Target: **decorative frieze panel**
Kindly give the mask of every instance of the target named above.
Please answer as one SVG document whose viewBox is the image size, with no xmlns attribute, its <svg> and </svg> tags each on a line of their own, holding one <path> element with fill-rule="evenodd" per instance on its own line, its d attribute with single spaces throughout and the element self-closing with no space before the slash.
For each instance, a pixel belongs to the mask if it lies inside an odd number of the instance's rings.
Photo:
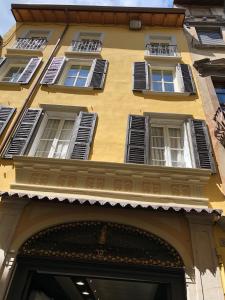
<svg viewBox="0 0 225 300">
<path fill-rule="evenodd" d="M 219 107 L 216 112 L 214 118 L 215 123 L 216 121 L 215 136 L 220 142 L 223 146 L 225 149 L 225 107 Z"/>
<path fill-rule="evenodd" d="M 62 194 L 94 196 L 112 198 L 159 203 L 176 203 L 176 205 L 197 206 L 207 206 L 208 200 L 205 195 L 204 190 L 209 178 L 210 174 L 208 170 L 200 169 L 177 168 L 130 164 L 109 163 L 89 161 L 37 158 L 27 157 L 15 157 L 16 181 L 11 186 L 11 190 L 22 191 L 42 192 L 55 193 L 62 193 Z"/>
</svg>

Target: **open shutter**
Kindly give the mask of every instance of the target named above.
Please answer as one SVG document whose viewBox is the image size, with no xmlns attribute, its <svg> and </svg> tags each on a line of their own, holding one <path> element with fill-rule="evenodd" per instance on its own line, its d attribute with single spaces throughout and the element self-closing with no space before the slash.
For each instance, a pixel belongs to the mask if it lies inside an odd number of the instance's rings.
<svg viewBox="0 0 225 300">
<path fill-rule="evenodd" d="M 74 144 L 71 155 L 71 159 L 81 159 L 85 160 L 88 159 L 91 145 L 92 143 L 95 126 L 97 117 L 97 113 L 80 112 L 77 122 L 77 124 L 74 135 L 75 135 L 74 140 Z"/>
<path fill-rule="evenodd" d="M 47 85 L 54 84 L 57 79 L 58 76 L 62 68 L 65 61 L 65 57 L 54 57 L 51 62 L 41 81 L 41 84 L 45 84 Z"/>
<path fill-rule="evenodd" d="M 212 149 L 210 140 L 208 132 L 207 126 L 204 120 L 192 119 L 190 119 L 192 138 L 195 157 L 196 165 L 197 169 L 198 168 L 210 169 L 213 172 L 215 172 L 215 165 L 213 157 Z"/>
<path fill-rule="evenodd" d="M 5 152 L 4 158 L 12 158 L 12 156 L 19 155 L 23 155 L 25 152 L 27 146 L 31 138 L 35 128 L 41 115 L 42 110 L 40 109 L 27 109 L 12 139 Z"/>
<path fill-rule="evenodd" d="M 183 88 L 184 88 L 183 92 L 188 92 L 186 93 L 194 94 L 196 93 L 196 89 L 192 73 L 190 66 L 187 64 L 178 64 L 177 69 L 178 73 L 179 72 L 178 76 L 180 76 L 180 77 L 183 82 Z"/>
<path fill-rule="evenodd" d="M 128 120 L 127 144 L 126 147 L 126 162 L 129 163 L 145 164 L 148 163 L 149 141 L 149 117 L 133 115 L 129 115 Z"/>
<path fill-rule="evenodd" d="M 24 84 L 28 84 L 35 72 L 40 64 L 42 59 L 40 58 L 31 58 L 26 67 L 18 79 L 17 83 L 18 82 Z"/>
<path fill-rule="evenodd" d="M 141 91 L 145 90 L 149 88 L 148 79 L 148 66 L 146 62 L 134 62 L 133 69 L 133 91 Z"/>
<path fill-rule="evenodd" d="M 90 84 L 90 86 L 94 88 L 95 89 L 102 89 L 104 84 L 105 79 L 108 66 L 108 61 L 106 60 L 96 59 L 93 73 L 92 78 Z"/>
<path fill-rule="evenodd" d="M 1 135 L 8 123 L 16 109 L 15 108 L 7 107 L 0 107 L 0 135 Z"/>
<path fill-rule="evenodd" d="M 6 58 L 4 57 L 0 57 L 0 68 L 6 60 Z"/>
</svg>

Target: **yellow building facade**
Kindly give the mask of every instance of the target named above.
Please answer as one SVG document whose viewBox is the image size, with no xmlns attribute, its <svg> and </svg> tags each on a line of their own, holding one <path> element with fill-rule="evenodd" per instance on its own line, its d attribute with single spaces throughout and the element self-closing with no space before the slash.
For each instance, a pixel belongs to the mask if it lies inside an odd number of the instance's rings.
<svg viewBox="0 0 225 300">
<path fill-rule="evenodd" d="M 0 188 L 2 195 L 0 206 L 1 227 L 0 232 L 0 299 L 110 299 L 116 295 L 118 299 L 134 299 L 138 297 L 144 299 L 224 299 L 222 280 L 213 233 L 221 216 L 223 205 L 223 196 L 219 188 L 220 178 L 213 158 L 211 144 L 205 123 L 205 117 L 196 74 L 183 29 L 184 9 L 146 9 L 134 8 L 31 5 L 13 5 L 12 10 L 17 22 L 4 38 L 1 50 L 0 74 L 1 132 L 1 177 Z"/>
</svg>

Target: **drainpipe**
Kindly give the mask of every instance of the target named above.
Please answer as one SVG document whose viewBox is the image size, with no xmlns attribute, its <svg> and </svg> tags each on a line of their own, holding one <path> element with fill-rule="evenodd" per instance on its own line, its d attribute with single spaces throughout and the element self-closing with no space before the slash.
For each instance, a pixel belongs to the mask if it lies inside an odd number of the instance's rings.
<svg viewBox="0 0 225 300">
<path fill-rule="evenodd" d="M 4 152 L 5 148 L 8 144 L 9 141 L 12 137 L 16 130 L 20 122 L 25 114 L 27 108 L 29 107 L 34 95 L 36 94 L 40 86 L 40 82 L 44 74 L 49 66 L 52 59 L 54 57 L 60 46 L 60 44 L 68 29 L 69 25 L 70 24 L 67 24 L 64 29 L 55 46 L 47 62 L 37 80 L 35 84 L 31 90 L 29 94 L 25 100 L 23 105 L 14 122 L 7 133 L 6 134 L 0 146 L 0 156 L 2 156 Z"/>
</svg>

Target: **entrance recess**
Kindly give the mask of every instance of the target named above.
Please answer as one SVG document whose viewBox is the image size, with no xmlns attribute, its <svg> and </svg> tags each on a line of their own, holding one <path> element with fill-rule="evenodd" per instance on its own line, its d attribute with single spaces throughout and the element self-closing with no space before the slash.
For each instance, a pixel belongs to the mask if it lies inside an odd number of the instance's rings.
<svg viewBox="0 0 225 300">
<path fill-rule="evenodd" d="M 62 224 L 46 229 L 29 238 L 19 249 L 15 274 L 6 300 L 116 300 L 182 300 L 186 299 L 185 295 L 184 272 L 182 259 L 176 250 L 165 241 L 153 234 L 134 227 L 119 224 L 96 221 L 87 221 Z"/>
</svg>

